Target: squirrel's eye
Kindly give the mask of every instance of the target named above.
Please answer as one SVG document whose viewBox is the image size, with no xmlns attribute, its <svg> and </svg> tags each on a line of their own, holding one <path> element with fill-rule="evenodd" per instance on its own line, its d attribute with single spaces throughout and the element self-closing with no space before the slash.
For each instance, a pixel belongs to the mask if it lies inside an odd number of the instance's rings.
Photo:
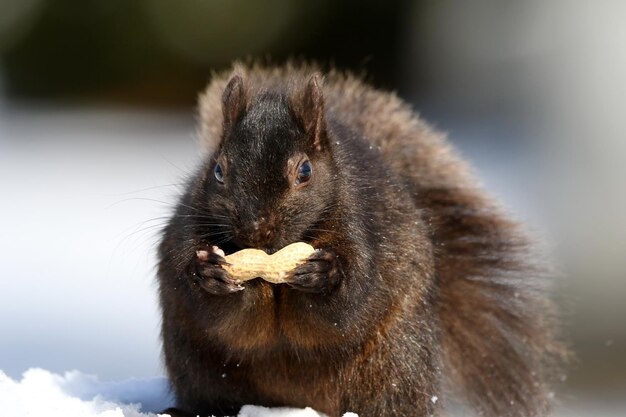
<svg viewBox="0 0 626 417">
<path fill-rule="evenodd" d="M 214 172 L 215 177 L 219 183 L 223 183 L 224 179 L 223 176 L 223 172 L 220 164 L 219 163 L 215 165 Z"/>
<path fill-rule="evenodd" d="M 311 178 L 312 172 L 312 168 L 311 163 L 307 160 L 306 160 L 299 166 L 296 180 L 296 184 L 300 184 L 306 182 Z"/>
</svg>

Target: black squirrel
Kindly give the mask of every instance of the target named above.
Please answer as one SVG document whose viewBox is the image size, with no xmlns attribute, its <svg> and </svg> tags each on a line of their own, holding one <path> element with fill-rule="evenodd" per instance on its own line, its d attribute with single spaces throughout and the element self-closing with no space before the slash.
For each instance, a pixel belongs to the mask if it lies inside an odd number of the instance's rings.
<svg viewBox="0 0 626 417">
<path fill-rule="evenodd" d="M 313 65 L 262 67 L 236 64 L 231 72 L 214 76 L 199 102 L 200 134 L 206 150 L 204 162 L 190 181 L 162 237 L 158 275 L 162 313 L 162 333 L 165 364 L 178 404 L 174 414 L 235 415 L 242 405 L 311 407 L 332 417 L 351 411 L 363 416 L 439 416 L 444 404 L 461 401 L 483 416 L 546 416 L 552 403 L 550 386 L 566 350 L 556 335 L 555 309 L 548 296 L 549 279 L 535 257 L 530 239 L 485 193 L 442 135 L 432 129 L 395 95 L 371 88 L 354 76 L 333 70 L 323 76 Z M 295 241 L 306 241 L 319 250 L 291 273 L 287 284 L 271 284 L 260 279 L 239 283 L 224 270 L 220 248 L 226 255 L 251 246 L 271 253 Z M 197 250 L 209 251 L 208 258 L 197 258 Z"/>
</svg>

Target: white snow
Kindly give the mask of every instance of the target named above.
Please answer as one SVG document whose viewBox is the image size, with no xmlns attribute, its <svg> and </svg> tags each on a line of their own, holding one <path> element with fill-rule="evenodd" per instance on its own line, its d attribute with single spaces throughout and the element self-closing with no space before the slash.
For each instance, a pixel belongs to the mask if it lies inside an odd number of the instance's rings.
<svg viewBox="0 0 626 417">
<path fill-rule="evenodd" d="M 20 381 L 14 381 L 0 370 L 0 400 L 3 415 L 14 417 L 58 417 L 122 417 L 157 416 L 152 412 L 169 404 L 165 378 L 138 380 L 131 380 L 121 383 L 103 383 L 93 376 L 83 374 L 77 371 L 67 372 L 63 375 L 54 374 L 42 369 L 32 368 L 25 372 Z M 146 411 L 142 412 L 142 403 Z M 159 401 L 159 397 L 166 399 Z"/>
<path fill-rule="evenodd" d="M 319 417 L 323 415 L 310 408 L 301 409 L 281 408 L 269 408 L 249 405 L 245 405 L 240 411 L 238 417 Z M 347 413 L 343 415 L 345 417 L 351 413 Z"/>
<path fill-rule="evenodd" d="M 158 417 L 157 412 L 173 405 L 173 399 L 168 390 L 166 378 L 132 379 L 120 382 L 102 382 L 96 376 L 84 374 L 78 371 L 73 371 L 60 375 L 38 368 L 32 368 L 24 373 L 20 381 L 13 380 L 0 370 L 0 400 L 2 415 L 15 417 Z M 323 415 L 310 408 L 300 409 L 278 408 L 268 408 L 250 405 L 245 405 L 237 417 L 323 417 Z M 353 413 L 346 413 L 343 417 L 359 417 Z"/>
</svg>

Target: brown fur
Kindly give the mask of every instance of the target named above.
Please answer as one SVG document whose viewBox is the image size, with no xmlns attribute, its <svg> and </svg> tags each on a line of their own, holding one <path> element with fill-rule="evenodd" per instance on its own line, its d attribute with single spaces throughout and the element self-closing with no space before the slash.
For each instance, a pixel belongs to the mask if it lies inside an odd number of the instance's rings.
<svg viewBox="0 0 626 417">
<path fill-rule="evenodd" d="M 252 281 L 243 292 L 221 297 L 210 297 L 190 284 L 183 267 L 190 262 L 199 241 L 174 220 L 166 230 L 161 248 L 160 285 L 166 365 L 181 408 L 194 412 L 232 413 L 244 403 L 278 406 L 312 407 L 333 417 L 350 410 L 365 416 L 424 416 L 439 413 L 441 403 L 450 400 L 441 385 L 447 381 L 455 394 L 482 416 L 545 416 L 550 408 L 549 384 L 565 351 L 554 335 L 554 309 L 547 295 L 548 280 L 544 270 L 535 260 L 531 243 L 522 230 L 491 201 L 442 135 L 432 130 L 395 95 L 374 90 L 349 74 L 332 71 L 321 80 L 315 67 L 290 65 L 274 68 L 236 66 L 231 73 L 215 75 L 200 100 L 200 136 L 208 160 L 220 152 L 225 130 L 263 94 L 281 92 L 291 100 L 296 117 L 309 109 L 311 117 L 300 124 L 315 131 L 328 121 L 328 134 L 333 136 L 333 126 L 344 126 L 365 145 L 358 151 L 368 155 L 342 154 L 340 148 L 330 150 L 339 174 L 353 179 L 332 189 L 338 202 L 330 217 L 321 219 L 320 232 L 310 239 L 314 246 L 334 248 L 344 277 L 335 291 L 314 296 L 260 281 Z M 242 80 L 241 100 L 222 94 L 234 74 Z M 192 181 L 180 207 L 193 204 L 205 173 Z M 386 172 L 371 172 L 359 179 L 357 162 L 363 166 L 381 164 Z M 236 112 L 223 111 L 223 100 L 234 100 Z M 321 87 L 321 99 L 314 94 Z"/>
</svg>

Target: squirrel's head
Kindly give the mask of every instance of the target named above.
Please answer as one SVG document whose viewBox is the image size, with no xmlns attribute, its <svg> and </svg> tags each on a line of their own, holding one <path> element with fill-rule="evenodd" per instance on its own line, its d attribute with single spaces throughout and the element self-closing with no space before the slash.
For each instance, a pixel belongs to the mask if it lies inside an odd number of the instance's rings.
<svg viewBox="0 0 626 417">
<path fill-rule="evenodd" d="M 290 89 L 286 86 L 263 88 L 248 89 L 243 75 L 233 75 L 222 94 L 223 129 L 220 143 L 205 165 L 202 177 L 202 187 L 205 192 L 198 194 L 196 203 L 210 211 L 214 217 L 208 223 L 220 224 L 212 243 L 228 248 L 255 247 L 272 251 L 298 240 L 307 240 L 332 207 L 334 199 L 333 184 L 336 174 L 330 139 L 326 121 L 321 76 L 313 73 L 303 84 Z"/>
</svg>

